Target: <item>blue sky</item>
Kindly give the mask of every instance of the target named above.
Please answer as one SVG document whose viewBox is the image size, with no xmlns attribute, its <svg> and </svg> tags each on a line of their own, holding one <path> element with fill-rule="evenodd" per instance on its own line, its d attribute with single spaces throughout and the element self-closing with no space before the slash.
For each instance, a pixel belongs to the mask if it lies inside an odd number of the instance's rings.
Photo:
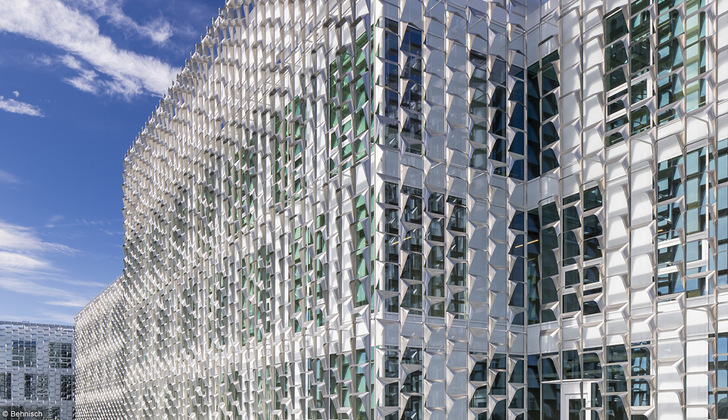
<svg viewBox="0 0 728 420">
<path fill-rule="evenodd" d="M 191 52 L 224 0 L 0 0 L 0 320 L 60 323 L 71 323 L 77 311 L 121 274 L 123 266 L 122 172 L 124 155 Z"/>
</svg>

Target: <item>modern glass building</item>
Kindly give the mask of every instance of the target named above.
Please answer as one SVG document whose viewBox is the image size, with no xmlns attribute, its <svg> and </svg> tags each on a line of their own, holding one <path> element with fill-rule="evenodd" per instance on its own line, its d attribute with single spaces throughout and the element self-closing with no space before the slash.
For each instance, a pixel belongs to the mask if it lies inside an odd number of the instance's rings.
<svg viewBox="0 0 728 420">
<path fill-rule="evenodd" d="M 74 374 L 74 330 L 73 326 L 0 321 L 0 420 L 7 420 L 21 418 L 38 418 L 54 420 L 69 420 L 75 417 L 74 404 L 75 383 Z"/>
<path fill-rule="evenodd" d="M 125 269 L 122 277 L 78 315 L 78 418 L 381 419 L 573 420 L 728 419 L 728 28 L 728 0 L 329 0 L 229 1 L 222 10 L 126 156 L 124 177 Z"/>
</svg>

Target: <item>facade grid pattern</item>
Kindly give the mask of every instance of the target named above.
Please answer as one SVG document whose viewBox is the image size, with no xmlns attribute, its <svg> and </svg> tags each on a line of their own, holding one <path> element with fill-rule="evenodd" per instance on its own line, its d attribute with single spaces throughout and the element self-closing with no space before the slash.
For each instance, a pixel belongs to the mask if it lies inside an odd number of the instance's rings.
<svg viewBox="0 0 728 420">
<path fill-rule="evenodd" d="M 149 418 L 344 419 L 568 419 L 617 420 L 728 419 L 728 101 L 728 8 L 724 0 L 547 0 L 543 1 L 419 0 L 230 0 L 220 13 L 126 156 L 124 175 L 125 268 L 122 277 L 77 315 L 78 416 L 84 419 Z"/>
<path fill-rule="evenodd" d="M 20 322 L 8 322 L 2 321 L 0 327 L 0 420 L 10 419 L 25 413 L 31 412 L 50 420 L 69 420 L 75 417 L 75 406 L 74 347 L 74 326 L 39 324 Z"/>
</svg>

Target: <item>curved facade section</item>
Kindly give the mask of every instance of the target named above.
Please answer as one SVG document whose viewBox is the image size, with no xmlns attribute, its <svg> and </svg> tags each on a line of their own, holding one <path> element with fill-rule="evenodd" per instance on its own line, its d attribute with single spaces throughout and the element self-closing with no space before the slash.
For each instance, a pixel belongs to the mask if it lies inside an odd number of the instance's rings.
<svg viewBox="0 0 728 420">
<path fill-rule="evenodd" d="M 76 352 L 76 362 L 75 369 L 78 407 L 76 412 L 77 418 L 95 419 L 108 418 L 120 419 L 128 418 L 126 377 L 127 359 L 129 348 L 126 338 L 129 334 L 126 321 L 127 311 L 126 296 L 122 289 L 123 285 L 119 278 L 76 315 L 76 333 L 74 337 Z"/>
</svg>

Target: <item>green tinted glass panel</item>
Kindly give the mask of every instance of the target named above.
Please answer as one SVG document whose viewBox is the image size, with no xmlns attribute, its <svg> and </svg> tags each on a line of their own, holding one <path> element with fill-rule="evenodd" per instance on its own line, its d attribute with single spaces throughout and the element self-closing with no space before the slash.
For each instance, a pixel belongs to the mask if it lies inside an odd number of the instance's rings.
<svg viewBox="0 0 728 420">
<path fill-rule="evenodd" d="M 651 115 L 649 109 L 645 106 L 633 111 L 630 115 L 630 119 L 631 123 L 630 128 L 630 134 L 636 134 L 646 130 L 650 128 L 651 122 Z"/>
<path fill-rule="evenodd" d="M 670 76 L 657 81 L 657 89 L 658 109 L 669 105 L 683 98 L 682 86 L 679 75 L 674 74 Z"/>
<path fill-rule="evenodd" d="M 682 4 L 682 0 L 659 0 L 658 5 L 658 13 L 661 13 L 675 6 L 678 2 Z"/>
<path fill-rule="evenodd" d="M 644 72 L 651 62 L 650 55 L 651 57 L 650 41 L 649 39 L 645 39 L 639 42 L 632 43 L 630 47 L 630 71 L 633 76 L 638 75 Z"/>
<path fill-rule="evenodd" d="M 696 44 L 687 47 L 686 52 L 686 80 L 693 78 L 706 71 L 706 56 L 705 41 L 703 40 Z"/>
<path fill-rule="evenodd" d="M 651 4 L 651 0 L 636 0 L 631 3 L 630 8 L 630 13 L 633 15 L 644 9 L 649 5 Z"/>
<path fill-rule="evenodd" d="M 630 36 L 631 42 L 637 41 L 642 39 L 646 37 L 650 34 L 650 25 L 652 21 L 649 11 L 644 11 L 634 16 L 631 20 L 631 27 Z"/>
<path fill-rule="evenodd" d="M 625 18 L 623 13 L 620 9 L 618 12 L 610 16 L 605 19 L 605 26 L 606 42 L 610 43 L 618 39 L 627 34 L 628 30 Z"/>
<path fill-rule="evenodd" d="M 625 46 L 623 42 L 617 42 L 609 46 L 605 50 L 605 71 L 609 71 L 627 63 L 627 54 Z"/>
<path fill-rule="evenodd" d="M 682 20 L 679 11 L 673 9 L 670 13 L 660 16 L 658 20 L 657 39 L 658 45 L 661 45 L 673 38 L 683 33 Z"/>
<path fill-rule="evenodd" d="M 623 68 L 619 68 L 609 73 L 605 78 L 605 84 L 607 90 L 611 90 L 626 83 L 626 79 L 625 74 Z"/>
<path fill-rule="evenodd" d="M 706 97 L 705 80 L 703 79 L 693 81 L 686 86 L 686 111 L 690 111 L 698 108 L 706 104 Z"/>
<path fill-rule="evenodd" d="M 605 140 L 605 144 L 607 147 L 618 143 L 624 141 L 624 138 L 622 134 L 617 132 L 618 133 L 613 133 L 607 136 Z"/>
<path fill-rule="evenodd" d="M 686 19 L 686 39 L 685 44 L 690 45 L 695 43 L 699 40 L 705 37 L 705 14 L 706 13 L 703 12 L 690 16 Z"/>
<path fill-rule="evenodd" d="M 643 80 L 643 81 L 631 86 L 630 95 L 630 99 L 632 104 L 633 104 L 647 98 L 648 93 L 647 86 L 647 80 Z"/>
</svg>

